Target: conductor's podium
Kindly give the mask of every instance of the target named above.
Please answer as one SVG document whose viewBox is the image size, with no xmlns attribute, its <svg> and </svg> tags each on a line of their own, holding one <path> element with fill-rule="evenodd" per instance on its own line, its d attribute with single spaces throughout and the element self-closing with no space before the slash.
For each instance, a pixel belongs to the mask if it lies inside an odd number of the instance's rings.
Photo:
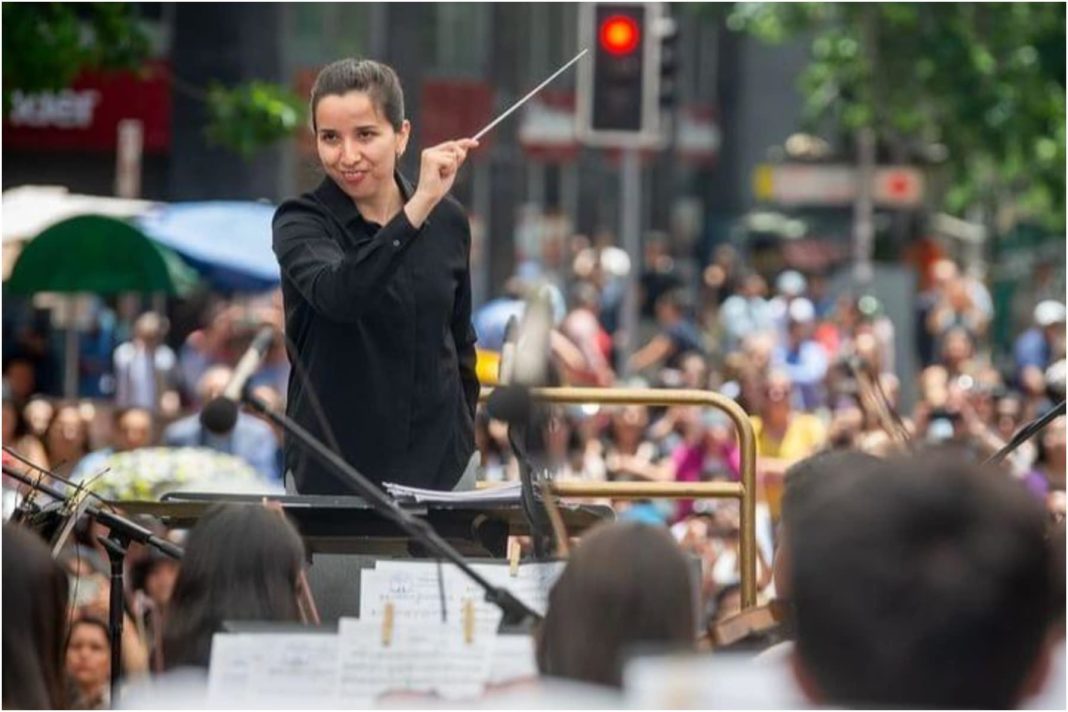
<svg viewBox="0 0 1068 712">
<path fill-rule="evenodd" d="M 392 522 L 376 513 L 362 498 L 343 496 L 270 496 L 271 502 L 278 502 L 300 531 L 310 558 L 308 580 L 322 620 L 327 622 L 359 614 L 360 570 L 374 567 L 376 560 L 387 558 L 428 558 L 427 553 Z M 466 503 L 404 504 L 407 510 L 427 520 L 436 532 L 467 557 L 501 560 L 506 556 L 508 537 L 529 535 L 529 527 L 518 504 Z M 130 515 L 153 515 L 172 528 L 190 528 L 215 503 L 260 504 L 263 496 L 186 493 L 167 495 L 159 502 L 126 501 L 114 503 Z M 557 507 L 569 535 L 577 536 L 597 522 L 614 518 L 612 509 L 606 506 L 561 504 Z"/>
</svg>

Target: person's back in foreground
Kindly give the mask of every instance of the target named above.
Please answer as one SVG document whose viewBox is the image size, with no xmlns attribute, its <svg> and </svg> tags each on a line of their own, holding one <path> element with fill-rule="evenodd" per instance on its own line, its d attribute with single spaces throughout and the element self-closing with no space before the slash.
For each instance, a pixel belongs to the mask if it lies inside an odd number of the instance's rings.
<svg viewBox="0 0 1068 712">
<path fill-rule="evenodd" d="M 792 579 L 798 641 L 793 666 L 800 686 L 814 703 L 827 705 L 944 708 L 1009 708 L 1041 688 L 1048 667 L 1051 589 L 1042 513 L 1024 490 L 1001 473 L 985 471 L 958 458 L 927 454 L 888 462 L 876 476 L 852 478 L 822 492 L 818 504 L 797 513 L 792 532 Z"/>
</svg>

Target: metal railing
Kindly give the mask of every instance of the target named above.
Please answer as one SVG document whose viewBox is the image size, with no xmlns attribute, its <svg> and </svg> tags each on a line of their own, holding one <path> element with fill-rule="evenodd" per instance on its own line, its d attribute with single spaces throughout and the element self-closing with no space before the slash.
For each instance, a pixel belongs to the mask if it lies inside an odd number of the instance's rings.
<svg viewBox="0 0 1068 712">
<path fill-rule="evenodd" d="M 737 430 L 740 448 L 741 482 L 588 482 L 577 480 L 555 480 L 549 485 L 556 496 L 570 498 L 602 497 L 622 499 L 666 498 L 671 499 L 734 498 L 739 500 L 740 512 L 739 548 L 742 608 L 756 606 L 756 552 L 755 529 L 756 481 L 755 473 L 756 457 L 755 433 L 747 414 L 735 401 L 717 393 L 698 390 L 557 387 L 531 389 L 531 397 L 540 401 L 561 404 L 637 405 L 654 406 L 686 405 L 712 407 L 725 412 L 733 422 Z M 480 399 L 484 401 L 493 389 L 483 389 Z"/>
</svg>

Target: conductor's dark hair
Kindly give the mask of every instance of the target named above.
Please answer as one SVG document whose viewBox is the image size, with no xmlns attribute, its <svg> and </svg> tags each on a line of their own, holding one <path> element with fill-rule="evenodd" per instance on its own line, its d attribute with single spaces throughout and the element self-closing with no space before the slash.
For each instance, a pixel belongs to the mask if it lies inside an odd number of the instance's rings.
<svg viewBox="0 0 1068 712">
<path fill-rule="evenodd" d="M 276 512 L 257 505 L 218 505 L 211 508 L 190 532 L 163 626 L 163 656 L 166 670 L 182 666 L 208 667 L 213 634 L 222 630 L 224 621 L 298 622 L 297 583 L 303 566 L 305 552 L 302 540 L 293 526 Z"/>
<path fill-rule="evenodd" d="M 821 507 L 802 508 L 792 521 L 793 596 L 799 663 L 809 690 L 823 705 L 906 708 L 1010 708 L 1020 701 L 1038 662 L 1045 659 L 1044 644 L 1049 618 L 1050 573 L 1041 509 L 1025 489 L 1000 472 L 988 471 L 961 458 L 920 453 L 906 459 L 890 460 L 871 475 L 841 481 L 819 493 Z"/>
<path fill-rule="evenodd" d="M 49 549 L 40 538 L 25 528 L 4 524 L 2 537 L 3 613 L 2 706 L 6 709 L 63 709 L 66 705 L 64 665 L 68 595 L 68 577 L 62 568 L 51 556 Z"/>
<path fill-rule="evenodd" d="M 548 612 L 537 633 L 537 662 L 541 674 L 620 688 L 625 654 L 636 646 L 658 645 L 692 650 L 695 642 L 695 589 L 684 554 L 665 530 L 637 523 L 615 523 L 601 526 L 584 536 L 550 594 Z"/>
<path fill-rule="evenodd" d="M 346 58 L 329 64 L 320 71 L 311 90 L 310 111 L 313 131 L 317 131 L 316 112 L 318 104 L 323 97 L 333 95 L 342 96 L 351 91 L 360 91 L 368 94 L 375 106 L 376 110 L 382 114 L 396 131 L 400 131 L 405 117 L 404 98 L 400 82 L 396 72 L 386 64 L 367 59 Z"/>
</svg>

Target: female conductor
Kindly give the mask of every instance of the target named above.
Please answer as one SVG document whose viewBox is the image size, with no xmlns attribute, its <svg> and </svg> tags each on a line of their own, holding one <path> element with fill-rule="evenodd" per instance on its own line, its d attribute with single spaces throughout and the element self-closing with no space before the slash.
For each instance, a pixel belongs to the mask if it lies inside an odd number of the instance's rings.
<svg viewBox="0 0 1068 712">
<path fill-rule="evenodd" d="M 290 373 L 287 413 L 324 442 L 336 444 L 342 457 L 371 480 L 446 490 L 471 477 L 474 447 L 473 420 L 479 392 L 476 374 L 469 271 L 470 227 L 463 208 L 447 195 L 469 150 L 479 145 L 471 138 L 446 142 L 422 151 L 418 183 L 414 187 L 397 170 L 411 133 L 398 76 L 389 66 L 370 60 L 342 59 L 321 70 L 311 91 L 310 108 L 318 155 L 326 176 L 317 188 L 280 205 L 273 219 L 273 248 L 281 268 L 287 334 L 300 364 Z M 302 494 L 352 494 L 351 489 L 291 440 L 285 446 L 287 482 Z M 324 419 L 332 433 L 323 432 Z"/>
</svg>

